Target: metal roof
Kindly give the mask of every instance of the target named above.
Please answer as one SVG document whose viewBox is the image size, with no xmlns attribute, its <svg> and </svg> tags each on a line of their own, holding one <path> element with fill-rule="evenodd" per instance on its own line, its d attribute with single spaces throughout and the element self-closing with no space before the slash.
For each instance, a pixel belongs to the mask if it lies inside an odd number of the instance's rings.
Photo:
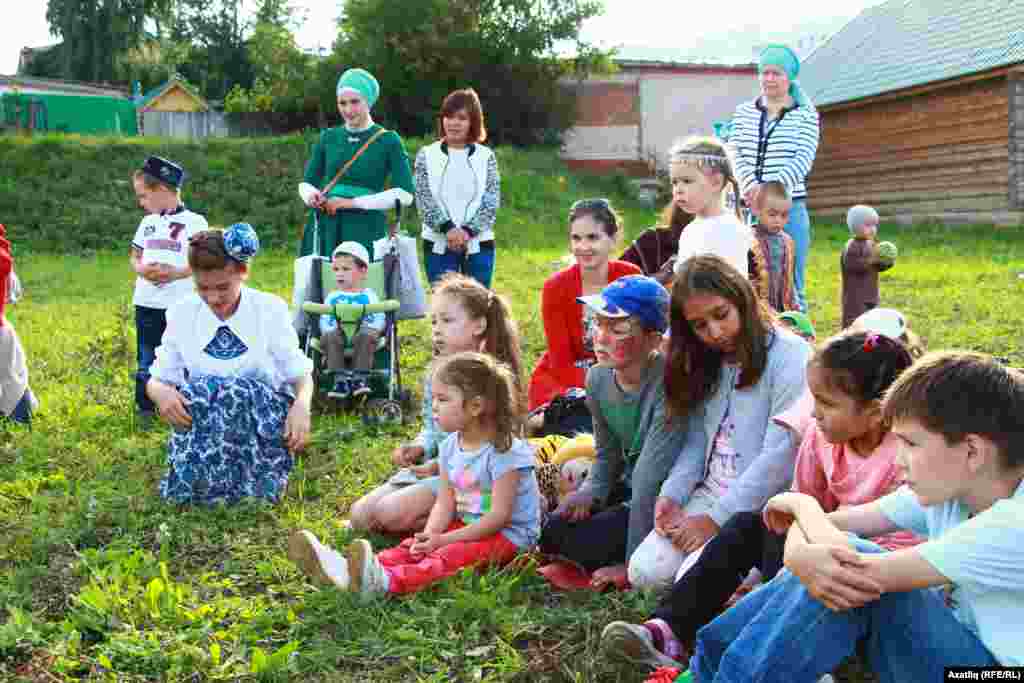
<svg viewBox="0 0 1024 683">
<path fill-rule="evenodd" d="M 846 102 L 914 86 L 956 78 L 1024 61 L 1024 0 L 890 0 L 865 10 L 806 58 L 801 68 L 800 83 L 817 106 Z"/>
</svg>

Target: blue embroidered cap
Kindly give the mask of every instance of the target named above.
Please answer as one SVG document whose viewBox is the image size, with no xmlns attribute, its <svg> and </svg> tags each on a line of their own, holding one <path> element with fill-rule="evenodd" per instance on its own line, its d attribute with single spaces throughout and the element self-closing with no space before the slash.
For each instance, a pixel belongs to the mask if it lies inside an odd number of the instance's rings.
<svg viewBox="0 0 1024 683">
<path fill-rule="evenodd" d="M 668 328 L 669 293 L 661 284 L 652 278 L 641 275 L 630 275 L 616 280 L 605 287 L 600 294 L 578 297 L 577 301 L 602 316 L 616 318 L 637 317 L 645 328 L 663 332 Z"/>
<path fill-rule="evenodd" d="M 175 163 L 161 157 L 155 156 L 150 156 L 145 161 L 141 169 L 143 173 L 160 182 L 174 188 L 180 189 L 184 183 L 186 175 L 183 168 Z"/>
<path fill-rule="evenodd" d="M 223 237 L 225 250 L 230 258 L 241 263 L 247 263 L 259 250 L 259 239 L 253 227 L 249 223 L 240 222 L 229 226 L 224 232 Z"/>
</svg>

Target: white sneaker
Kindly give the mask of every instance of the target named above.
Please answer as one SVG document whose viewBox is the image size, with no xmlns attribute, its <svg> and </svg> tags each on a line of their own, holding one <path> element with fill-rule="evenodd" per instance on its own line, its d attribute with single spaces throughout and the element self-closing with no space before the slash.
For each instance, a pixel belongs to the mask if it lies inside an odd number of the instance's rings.
<svg viewBox="0 0 1024 683">
<path fill-rule="evenodd" d="M 288 557 L 308 576 L 318 583 L 324 585 L 333 585 L 343 590 L 348 590 L 350 582 L 349 569 L 346 559 L 338 552 L 320 543 L 310 531 L 301 530 L 290 535 L 288 547 Z"/>
<path fill-rule="evenodd" d="M 834 683 L 834 677 L 830 674 L 826 674 L 818 680 L 818 683 Z"/>
<path fill-rule="evenodd" d="M 601 637 L 601 646 L 606 655 L 615 658 L 654 669 L 665 666 L 678 668 L 687 666 L 689 662 L 680 662 L 671 658 L 656 648 L 650 632 L 643 626 L 620 621 L 615 621 L 608 624 L 603 630 Z"/>
<path fill-rule="evenodd" d="M 390 580 L 388 575 L 378 560 L 368 540 L 358 539 L 349 545 L 347 551 L 348 562 L 351 573 L 351 585 L 353 591 L 357 591 L 366 596 L 377 593 L 383 593 L 388 591 Z"/>
</svg>

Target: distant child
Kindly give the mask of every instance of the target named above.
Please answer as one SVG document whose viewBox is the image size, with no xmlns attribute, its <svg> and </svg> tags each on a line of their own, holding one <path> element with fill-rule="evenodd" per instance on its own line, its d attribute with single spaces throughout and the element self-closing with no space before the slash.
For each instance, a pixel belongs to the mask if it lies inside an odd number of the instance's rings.
<svg viewBox="0 0 1024 683">
<path fill-rule="evenodd" d="M 5 227 L 0 223 L 0 416 L 22 424 L 30 424 L 33 412 L 38 403 L 28 384 L 28 370 L 24 351 L 14 327 L 4 314 L 6 304 L 13 303 L 17 298 L 17 290 L 21 287 L 13 270 L 13 259 L 10 243 L 6 236 Z"/>
<path fill-rule="evenodd" d="M 897 463 L 899 440 L 889 432 L 881 414 L 881 401 L 885 391 L 914 360 L 900 342 L 877 334 L 854 331 L 832 338 L 816 351 L 807 367 L 808 396 L 774 419 L 803 437 L 796 461 L 793 490 L 815 498 L 826 512 L 874 501 L 896 489 L 902 482 L 902 470 Z M 651 619 L 640 625 L 614 621 L 603 630 L 602 645 L 608 654 L 651 666 L 684 666 L 689 660 L 689 648 L 699 629 L 717 616 L 751 569 L 756 567 L 767 582 L 782 568 L 784 537 L 767 530 L 759 511 L 737 512 L 705 547 L 693 566 L 680 576 Z M 903 531 L 876 539 L 886 549 L 911 547 L 921 539 Z"/>
<path fill-rule="evenodd" d="M 335 376 L 334 387 L 327 393 L 330 398 L 344 399 L 350 396 L 357 398 L 370 393 L 368 379 L 377 345 L 385 325 L 385 317 L 383 313 L 368 314 L 359 322 L 351 339 L 347 339 L 345 330 L 334 314 L 322 315 L 320 320 L 321 338 L 326 357 L 327 369 Z M 345 304 L 367 305 L 379 303 L 379 298 L 373 290 L 363 286 L 368 271 L 369 256 L 365 247 L 355 241 L 345 241 L 337 246 L 332 255 L 332 266 L 338 289 L 330 293 L 324 303 L 328 305 Z M 352 372 L 346 371 L 345 348 L 349 341 L 353 347 Z"/>
<path fill-rule="evenodd" d="M 855 205 L 848 211 L 847 221 L 852 237 L 847 243 L 841 255 L 842 289 L 842 325 L 845 329 L 861 314 L 879 305 L 879 284 L 878 273 L 891 268 L 894 263 L 895 254 L 891 254 L 891 258 L 880 252 L 877 237 L 879 216 L 873 208 L 863 205 Z"/>
<path fill-rule="evenodd" d="M 194 291 L 188 259 L 189 238 L 209 227 L 205 218 L 188 210 L 181 200 L 181 188 L 185 179 L 185 172 L 179 165 L 162 158 L 151 155 L 133 175 L 133 186 L 139 204 L 146 214 L 139 225 L 132 243 L 130 263 L 137 276 L 133 298 L 137 337 L 136 405 L 140 417 L 146 418 L 155 416 L 155 406 L 146 394 L 145 388 L 150 376 L 149 372 L 166 327 L 166 309 Z"/>
<path fill-rule="evenodd" d="M 862 314 L 854 320 L 849 329 L 854 330 L 875 332 L 901 341 L 907 348 L 915 359 L 922 357 L 926 350 L 924 341 L 915 333 L 911 330 L 908 320 L 900 311 L 889 308 L 874 308 Z"/>
<path fill-rule="evenodd" d="M 801 309 L 796 296 L 794 275 L 795 249 L 793 239 L 783 230 L 789 218 L 792 201 L 784 184 L 778 181 L 771 181 L 762 184 L 758 195 L 756 211 L 757 223 L 752 227 L 755 239 L 753 247 L 754 257 L 758 264 L 758 281 L 754 284 L 760 296 L 777 312 Z"/>
<path fill-rule="evenodd" d="M 779 323 L 795 334 L 801 337 L 811 344 L 816 344 L 816 331 L 809 317 L 803 312 L 796 310 L 787 310 L 778 315 Z"/>
<path fill-rule="evenodd" d="M 632 274 L 612 282 L 598 294 L 578 298 L 594 314 L 596 364 L 587 373 L 586 399 L 593 417 L 596 461 L 581 487 L 563 501 L 543 530 L 540 551 L 567 559 L 592 573 L 592 587 L 625 586 L 629 558 L 654 527 L 655 500 L 678 455 L 685 437 L 682 421 L 667 418 L 664 384 L 666 359 L 658 350 L 663 332 L 668 328 L 670 295 L 654 278 Z"/>
<path fill-rule="evenodd" d="M 791 491 L 769 500 L 763 520 L 776 534 L 788 531 L 783 564 L 789 570 L 753 592 L 699 631 L 690 667 L 697 681 L 735 680 L 768 682 L 813 681 L 836 667 L 864 642 L 868 665 L 880 682 L 948 680 L 945 667 L 1024 667 L 1021 634 L 1024 630 L 1024 584 L 1019 577 L 1024 560 L 1024 375 L 978 353 L 948 352 L 928 354 L 903 373 L 886 392 L 881 415 L 900 445 L 897 461 L 904 471 L 906 485 L 878 500 L 825 513 L 816 498 Z M 862 538 L 909 530 L 928 539 L 915 547 L 890 551 Z"/>
<path fill-rule="evenodd" d="M 422 429 L 414 441 L 396 448 L 391 457 L 392 462 L 402 468 L 386 482 L 356 501 L 350 511 L 351 526 L 356 529 L 398 534 L 405 534 L 422 530 L 440 487 L 438 456 L 438 446 L 449 435 L 433 418 L 431 373 L 427 372 L 423 382 Z M 435 358 L 440 359 L 465 351 L 482 351 L 508 366 L 516 379 L 516 386 L 520 387 L 522 370 L 518 330 L 507 301 L 471 277 L 447 272 L 434 287 L 431 299 L 431 326 Z"/>
<path fill-rule="evenodd" d="M 749 253 L 755 242 L 751 229 L 742 222 L 738 205 L 733 213 L 727 212 L 724 202 L 724 192 L 729 185 L 739 197 L 739 188 L 730 159 L 724 146 L 717 138 L 691 137 L 669 150 L 670 173 L 674 201 L 685 211 L 696 217 L 681 234 L 674 268 L 678 275 L 688 259 L 694 256 L 710 254 L 718 256 L 726 261 L 745 277 L 749 277 Z"/>
<path fill-rule="evenodd" d="M 523 399 L 515 373 L 488 354 L 463 352 L 439 360 L 432 374 L 433 414 L 440 428 L 450 433 L 439 448 L 441 485 L 425 528 L 396 547 L 375 554 L 365 538 L 352 542 L 344 556 L 321 544 L 308 530 L 294 533 L 289 541 L 289 556 L 313 579 L 364 594 L 382 593 L 401 594 L 415 592 L 473 565 L 503 565 L 536 543 L 540 530 L 540 496 L 534 472 L 535 461 L 532 447 L 517 437 L 522 431 Z"/>
</svg>

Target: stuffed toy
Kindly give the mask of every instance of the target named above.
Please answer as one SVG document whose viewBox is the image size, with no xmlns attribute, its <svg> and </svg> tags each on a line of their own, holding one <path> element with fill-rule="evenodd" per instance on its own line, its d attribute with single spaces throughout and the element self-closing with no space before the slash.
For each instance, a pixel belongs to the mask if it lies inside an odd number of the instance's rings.
<svg viewBox="0 0 1024 683">
<path fill-rule="evenodd" d="M 594 439 L 591 434 L 581 434 L 571 439 L 560 435 L 552 435 L 528 440 L 534 448 L 537 463 L 536 474 L 539 488 L 544 501 L 543 509 L 548 512 L 553 511 L 564 497 L 578 489 L 588 474 L 596 458 Z"/>
</svg>

